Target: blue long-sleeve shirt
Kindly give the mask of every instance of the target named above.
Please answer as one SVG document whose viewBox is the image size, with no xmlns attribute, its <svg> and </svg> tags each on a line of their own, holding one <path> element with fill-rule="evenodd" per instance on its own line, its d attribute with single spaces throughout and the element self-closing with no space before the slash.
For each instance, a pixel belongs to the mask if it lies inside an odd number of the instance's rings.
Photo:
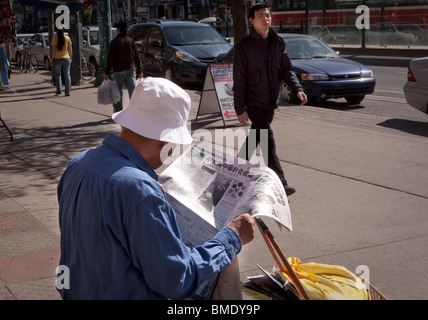
<svg viewBox="0 0 428 320">
<path fill-rule="evenodd" d="M 61 235 L 61 252 L 60 265 L 67 267 L 69 271 L 69 289 L 60 288 L 59 292 L 64 299 L 184 299 L 190 296 L 205 279 L 212 277 L 230 263 L 240 251 L 242 246 L 239 236 L 231 228 L 225 227 L 211 240 L 200 246 L 191 249 L 183 244 L 176 221 L 174 210 L 167 201 L 164 193 L 157 180 L 157 175 L 142 156 L 131 144 L 114 135 L 108 135 L 101 147 L 83 152 L 71 160 L 62 176 L 58 186 L 59 216 Z"/>
</svg>

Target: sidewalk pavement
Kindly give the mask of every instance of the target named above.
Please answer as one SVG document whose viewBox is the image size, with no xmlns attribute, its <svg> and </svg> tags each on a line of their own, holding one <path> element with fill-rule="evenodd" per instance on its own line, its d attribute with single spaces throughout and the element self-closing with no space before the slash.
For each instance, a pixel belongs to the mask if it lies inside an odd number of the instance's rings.
<svg viewBox="0 0 428 320">
<path fill-rule="evenodd" d="M 281 106 L 276 114 L 273 126 L 277 141 L 278 154 L 289 182 L 298 192 L 289 198 L 294 231 L 281 230 L 271 221 L 265 221 L 286 255 L 298 257 L 304 262 L 317 262 L 344 266 L 355 273 L 365 275 L 388 299 L 428 299 L 428 279 L 425 274 L 428 262 L 428 115 L 426 122 L 411 123 L 419 130 L 403 130 L 404 121 L 357 113 L 311 107 L 311 106 Z M 97 90 L 91 83 L 72 87 L 71 97 L 54 96 L 55 89 L 49 82 L 51 74 L 41 69 L 38 74 L 12 74 L 10 91 L 0 93 L 0 111 L 3 119 L 13 134 L 13 142 L 4 126 L 0 126 L 0 299 L 59 299 L 55 286 L 55 272 L 59 259 L 59 231 L 57 218 L 58 210 L 56 191 L 58 180 L 69 160 L 80 151 L 98 146 L 109 132 L 118 133 L 120 128 L 111 120 L 112 106 L 98 105 L 96 99 Z M 251 244 L 245 246 L 238 259 L 241 280 L 246 282 L 246 277 L 261 274 L 255 263 L 270 270 L 274 263 L 260 234 L 256 231 L 256 237 Z M 194 121 L 199 106 L 200 92 L 188 90 L 192 100 L 192 128 L 224 129 L 220 117 L 207 117 Z M 253 299 L 250 295 L 244 293 L 244 299 Z M 228 128 L 238 128 L 233 124 L 227 123 Z"/>
</svg>

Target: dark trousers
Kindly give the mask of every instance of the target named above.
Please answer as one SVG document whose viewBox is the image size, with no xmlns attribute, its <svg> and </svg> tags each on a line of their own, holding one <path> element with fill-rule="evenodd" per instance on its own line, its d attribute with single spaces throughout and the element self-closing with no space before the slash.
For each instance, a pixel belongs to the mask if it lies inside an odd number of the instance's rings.
<svg viewBox="0 0 428 320">
<path fill-rule="evenodd" d="M 261 137 L 261 132 L 267 133 L 267 149 L 265 146 L 261 146 L 262 151 L 267 150 L 267 159 L 264 153 L 264 160 L 268 167 L 274 171 L 278 176 L 283 184 L 288 184 L 276 153 L 276 145 L 273 132 L 271 125 L 274 115 L 274 110 L 270 110 L 261 108 L 247 108 L 247 112 L 252 124 L 245 142 L 238 153 L 238 157 L 248 160 L 251 158 L 257 147 L 260 143 Z"/>
</svg>

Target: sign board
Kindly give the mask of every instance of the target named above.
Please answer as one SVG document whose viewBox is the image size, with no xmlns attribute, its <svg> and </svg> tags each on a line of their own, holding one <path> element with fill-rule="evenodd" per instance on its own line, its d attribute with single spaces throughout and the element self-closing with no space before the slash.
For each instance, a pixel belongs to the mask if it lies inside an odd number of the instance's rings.
<svg viewBox="0 0 428 320">
<path fill-rule="evenodd" d="M 236 112 L 234 108 L 233 93 L 233 63 L 226 63 L 222 64 L 211 64 L 207 69 L 206 77 L 200 101 L 196 121 L 199 115 L 203 115 L 221 113 L 223 120 L 223 122 L 237 120 Z"/>
</svg>

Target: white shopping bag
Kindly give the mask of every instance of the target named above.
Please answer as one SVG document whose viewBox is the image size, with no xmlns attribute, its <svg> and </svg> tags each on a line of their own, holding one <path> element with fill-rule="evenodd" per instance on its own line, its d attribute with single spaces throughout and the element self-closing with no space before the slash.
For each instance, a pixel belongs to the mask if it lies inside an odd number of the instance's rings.
<svg viewBox="0 0 428 320">
<path fill-rule="evenodd" d="M 116 82 L 109 79 L 108 80 L 104 80 L 100 86 L 98 87 L 98 91 L 97 102 L 100 104 L 106 104 L 104 105 L 112 104 L 116 103 L 120 101 L 120 93 Z"/>
</svg>

